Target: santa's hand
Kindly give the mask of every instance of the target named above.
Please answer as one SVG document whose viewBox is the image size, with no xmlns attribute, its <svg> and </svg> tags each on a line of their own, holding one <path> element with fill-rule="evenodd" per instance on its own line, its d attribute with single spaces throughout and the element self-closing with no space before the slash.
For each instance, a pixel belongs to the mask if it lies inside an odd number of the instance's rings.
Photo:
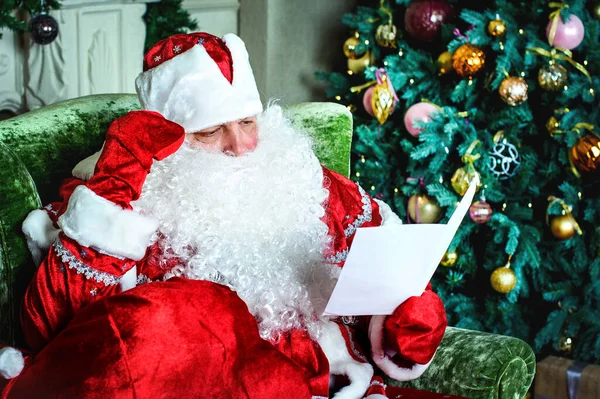
<svg viewBox="0 0 600 399">
<path fill-rule="evenodd" d="M 442 302 L 429 286 L 420 297 L 412 297 L 403 303 L 390 316 L 373 316 L 370 321 L 369 328 L 369 335 L 373 360 L 389 377 L 403 381 L 417 378 L 424 372 L 431 361 L 443 337 L 447 323 L 446 316 Z"/>
<path fill-rule="evenodd" d="M 130 208 L 130 202 L 139 198 L 143 184 L 154 160 L 161 160 L 172 154 L 180 147 L 184 140 L 185 134 L 183 127 L 166 119 L 158 113 L 149 111 L 133 111 L 113 122 L 108 130 L 102 153 L 96 165 L 94 176 L 87 182 L 86 186 L 97 194 L 124 208 Z"/>
<path fill-rule="evenodd" d="M 147 111 L 134 111 L 113 122 L 108 131 L 102 153 L 97 163 L 93 177 L 84 184 L 77 187 L 69 199 L 66 211 L 58 220 L 59 226 L 67 236 L 83 246 L 99 250 L 109 255 L 138 260 L 142 258 L 158 226 L 158 221 L 152 217 L 132 211 L 131 203 L 140 197 L 141 191 L 154 159 L 161 160 L 175 152 L 182 144 L 185 136 L 184 129 L 178 124 L 168 121 L 158 113 Z"/>
</svg>

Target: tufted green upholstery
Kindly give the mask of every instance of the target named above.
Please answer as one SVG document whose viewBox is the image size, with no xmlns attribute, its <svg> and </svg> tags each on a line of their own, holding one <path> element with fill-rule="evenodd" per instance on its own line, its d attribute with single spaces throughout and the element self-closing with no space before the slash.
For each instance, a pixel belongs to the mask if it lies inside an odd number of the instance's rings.
<svg viewBox="0 0 600 399">
<path fill-rule="evenodd" d="M 139 108 L 137 96 L 128 94 L 88 96 L 56 104 L 4 121 L 0 125 L 0 343 L 22 344 L 19 331 L 18 312 L 21 298 L 34 269 L 21 229 L 21 223 L 30 211 L 56 198 L 57 190 L 63 178 L 67 177 L 76 163 L 99 149 L 108 126 L 111 121 L 131 110 Z M 401 384 L 388 380 L 389 384 L 465 396 L 474 399 L 519 398 L 524 396 L 532 381 L 535 365 L 534 355 L 530 347 L 522 341 L 514 338 L 452 328 L 448 328 L 441 346 L 430 367 L 422 377 L 412 382 Z M 303 128 L 314 138 L 316 154 L 324 165 L 344 175 L 349 176 L 350 147 L 352 136 L 352 117 L 345 107 L 330 103 L 305 103 L 289 107 L 286 112 L 295 125 Z"/>
</svg>

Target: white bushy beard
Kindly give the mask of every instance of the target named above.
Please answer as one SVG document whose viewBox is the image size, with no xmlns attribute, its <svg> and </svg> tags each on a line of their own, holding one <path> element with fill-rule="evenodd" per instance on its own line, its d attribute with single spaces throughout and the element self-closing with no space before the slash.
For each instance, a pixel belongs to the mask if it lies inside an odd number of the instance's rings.
<svg viewBox="0 0 600 399">
<path fill-rule="evenodd" d="M 282 332 L 303 328 L 314 338 L 319 337 L 320 317 L 338 276 L 336 266 L 326 264 L 323 253 L 329 242 L 327 225 L 321 220 L 328 192 L 323 186 L 323 174 L 320 164 L 312 150 L 312 139 L 291 127 L 278 105 L 271 105 L 258 119 L 259 141 L 255 151 L 240 157 L 230 157 L 185 145 L 172 156 L 154 164 L 144 186 L 141 198 L 134 204 L 134 208 L 153 215 L 161 221 L 157 240 L 165 258 L 176 257 L 181 264 L 168 272 L 166 277 L 176 276 L 213 281 L 231 287 L 243 299 L 258 322 L 261 337 L 276 342 Z"/>
</svg>

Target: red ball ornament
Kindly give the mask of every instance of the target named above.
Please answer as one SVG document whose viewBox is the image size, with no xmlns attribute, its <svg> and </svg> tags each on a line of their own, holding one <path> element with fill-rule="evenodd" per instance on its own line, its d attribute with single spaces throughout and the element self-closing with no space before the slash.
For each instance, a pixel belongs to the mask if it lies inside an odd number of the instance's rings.
<svg viewBox="0 0 600 399">
<path fill-rule="evenodd" d="M 493 212 L 491 206 L 487 202 L 483 201 L 476 201 L 470 206 L 469 210 L 469 214 L 472 220 L 476 223 L 480 224 L 485 223 L 489 221 L 491 217 Z"/>
<path fill-rule="evenodd" d="M 453 7 L 445 0 L 415 0 L 407 7 L 404 19 L 405 29 L 415 39 L 428 42 L 433 41 L 438 35 L 441 25 L 449 21 L 454 15 Z"/>
</svg>

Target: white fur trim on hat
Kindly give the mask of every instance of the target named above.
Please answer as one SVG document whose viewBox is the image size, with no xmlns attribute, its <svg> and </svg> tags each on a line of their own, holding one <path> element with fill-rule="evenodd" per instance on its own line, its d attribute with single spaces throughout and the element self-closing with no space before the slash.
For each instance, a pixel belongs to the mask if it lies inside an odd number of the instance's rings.
<svg viewBox="0 0 600 399">
<path fill-rule="evenodd" d="M 0 350 L 0 374 L 3 378 L 7 379 L 11 379 L 16 377 L 20 374 L 24 367 L 24 358 L 21 352 L 15 348 L 9 347 L 5 347 Z"/>
<path fill-rule="evenodd" d="M 231 53 L 233 65 L 233 79 L 232 84 L 224 77 L 220 69 L 201 44 L 196 45 L 190 49 L 159 65 L 140 74 L 136 80 L 136 90 L 143 109 L 159 112 L 168 120 L 175 122 L 184 127 L 186 133 L 192 133 L 210 127 L 260 114 L 263 108 L 250 64 L 248 55 L 244 42 L 235 34 L 226 34 L 223 39 Z"/>
<path fill-rule="evenodd" d="M 382 225 L 402 224 L 402 220 L 393 212 L 388 204 L 376 198 L 375 201 L 379 206 L 380 213 L 382 220 Z"/>
<path fill-rule="evenodd" d="M 48 250 L 57 237 L 60 232 L 54 225 L 47 212 L 42 209 L 37 209 L 30 212 L 22 224 L 22 230 L 26 238 L 27 245 L 32 255 L 35 265 L 38 266 L 47 254 Z"/>
<path fill-rule="evenodd" d="M 348 351 L 344 338 L 337 323 L 330 321 L 323 326 L 321 337 L 317 340 L 320 346 L 329 361 L 330 373 L 334 375 L 346 375 L 351 382 L 335 394 L 335 399 L 346 399 L 363 397 L 369 386 L 373 375 L 373 367 L 368 363 L 362 363 L 354 360 Z"/>
<path fill-rule="evenodd" d="M 152 236 L 158 227 L 158 221 L 151 217 L 129 210 L 124 209 L 108 200 L 98 195 L 85 186 L 78 186 L 70 197 L 67 210 L 59 219 L 58 223 L 66 235 L 84 246 L 94 248 L 111 255 L 137 260 L 143 258 Z"/>
<path fill-rule="evenodd" d="M 426 364 L 420 364 L 416 363 L 410 368 L 399 367 L 386 353 L 385 348 L 383 348 L 384 334 L 384 325 L 386 316 L 377 315 L 379 316 L 372 316 L 369 326 L 368 333 L 371 346 L 372 359 L 379 368 L 389 377 L 398 381 L 408 381 L 420 377 L 430 365 L 433 359 Z"/>
</svg>

